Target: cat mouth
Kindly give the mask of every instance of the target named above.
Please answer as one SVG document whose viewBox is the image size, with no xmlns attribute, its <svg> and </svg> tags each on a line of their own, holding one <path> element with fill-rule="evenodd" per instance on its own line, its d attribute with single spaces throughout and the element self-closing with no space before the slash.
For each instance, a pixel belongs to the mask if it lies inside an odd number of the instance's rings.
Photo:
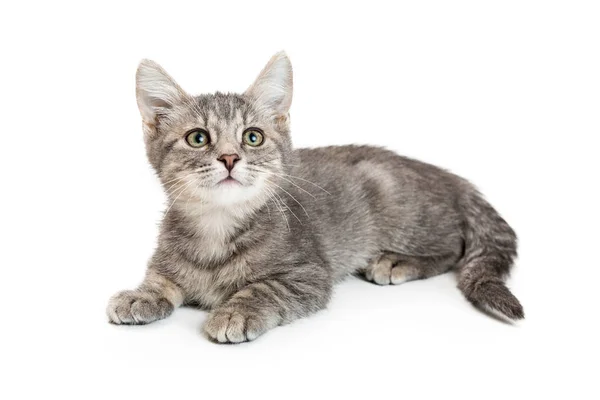
<svg viewBox="0 0 600 400">
<path fill-rule="evenodd" d="M 225 178 L 218 182 L 218 185 L 241 185 L 241 183 L 237 180 L 231 176 L 229 176 Z"/>
</svg>

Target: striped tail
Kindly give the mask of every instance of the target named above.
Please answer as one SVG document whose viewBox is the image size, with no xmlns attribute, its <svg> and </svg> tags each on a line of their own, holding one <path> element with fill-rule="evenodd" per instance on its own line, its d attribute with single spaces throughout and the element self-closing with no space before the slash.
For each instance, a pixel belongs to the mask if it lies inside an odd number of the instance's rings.
<svg viewBox="0 0 600 400">
<path fill-rule="evenodd" d="M 517 254 L 517 238 L 515 232 L 487 201 L 471 187 L 462 200 L 461 205 L 465 218 L 465 253 L 459 264 L 459 288 L 470 302 L 482 310 L 513 320 L 524 319 L 524 311 L 519 301 L 506 286 L 504 282 L 509 273 L 510 269 Z"/>
</svg>

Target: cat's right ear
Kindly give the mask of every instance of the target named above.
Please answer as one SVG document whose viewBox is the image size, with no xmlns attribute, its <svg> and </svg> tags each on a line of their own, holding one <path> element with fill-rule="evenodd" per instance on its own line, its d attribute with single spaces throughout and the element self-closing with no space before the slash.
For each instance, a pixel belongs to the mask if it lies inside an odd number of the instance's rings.
<svg viewBox="0 0 600 400">
<path fill-rule="evenodd" d="M 145 124 L 152 126 L 156 125 L 159 117 L 168 113 L 176 104 L 180 104 L 186 100 L 188 96 L 184 90 L 174 81 L 160 65 L 151 60 L 144 59 L 139 64 L 136 75 L 136 94 L 138 106 L 143 120 Z"/>
</svg>

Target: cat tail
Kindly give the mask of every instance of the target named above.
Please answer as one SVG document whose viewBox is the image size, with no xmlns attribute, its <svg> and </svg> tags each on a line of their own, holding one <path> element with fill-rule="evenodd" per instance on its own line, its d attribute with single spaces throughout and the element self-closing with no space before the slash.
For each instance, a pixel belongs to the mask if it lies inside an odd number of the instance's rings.
<svg viewBox="0 0 600 400">
<path fill-rule="evenodd" d="M 465 252 L 458 264 L 459 279 L 458 287 L 470 302 L 485 312 L 512 320 L 524 319 L 524 310 L 518 299 L 509 291 L 504 282 L 517 254 L 517 238 L 515 232 L 488 202 L 474 188 L 470 187 L 460 201 L 464 217 Z"/>
</svg>

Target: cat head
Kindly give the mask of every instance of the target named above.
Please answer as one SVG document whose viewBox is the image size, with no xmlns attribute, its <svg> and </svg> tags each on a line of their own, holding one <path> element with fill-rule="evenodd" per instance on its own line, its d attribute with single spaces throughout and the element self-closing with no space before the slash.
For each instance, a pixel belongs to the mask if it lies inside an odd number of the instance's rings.
<svg viewBox="0 0 600 400">
<path fill-rule="evenodd" d="M 136 76 L 136 92 L 138 105 L 142 118 L 145 142 L 148 158 L 159 177 L 172 203 L 183 200 L 205 204 L 229 206 L 256 205 L 266 202 L 278 179 L 286 169 L 286 159 L 290 156 L 292 148 L 289 130 L 289 110 L 292 99 L 292 66 L 286 54 L 281 52 L 273 56 L 252 85 L 242 94 L 218 93 L 193 96 L 184 91 L 155 61 L 143 60 L 139 65 Z"/>
</svg>

